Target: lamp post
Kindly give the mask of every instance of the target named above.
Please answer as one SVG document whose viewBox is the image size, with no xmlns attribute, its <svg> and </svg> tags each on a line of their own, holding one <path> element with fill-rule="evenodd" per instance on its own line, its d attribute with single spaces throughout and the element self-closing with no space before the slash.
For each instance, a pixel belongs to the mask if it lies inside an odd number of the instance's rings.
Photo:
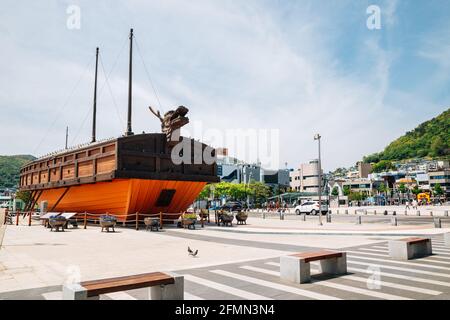
<svg viewBox="0 0 450 320">
<path fill-rule="evenodd" d="M 318 188 L 319 208 L 319 226 L 323 226 L 322 222 L 321 203 L 321 196 L 322 190 L 321 185 L 322 187 L 321 174 L 321 156 L 320 141 L 321 137 L 320 134 L 316 134 L 313 139 L 318 141 Z"/>
</svg>

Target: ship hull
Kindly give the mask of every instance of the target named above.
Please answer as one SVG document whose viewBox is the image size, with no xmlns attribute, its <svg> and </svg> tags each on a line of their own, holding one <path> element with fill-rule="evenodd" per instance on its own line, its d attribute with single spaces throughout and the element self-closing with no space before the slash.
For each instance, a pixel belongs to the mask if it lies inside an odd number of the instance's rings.
<svg viewBox="0 0 450 320">
<path fill-rule="evenodd" d="M 49 210 L 57 212 L 74 212 L 94 214 L 102 214 L 109 213 L 117 216 L 119 221 L 134 220 L 137 212 L 141 214 L 168 213 L 179 213 L 185 211 L 195 200 L 198 195 L 207 182 L 138 179 L 137 179 L 115 179 L 111 181 L 73 186 L 64 188 L 46 189 L 40 195 L 38 201 L 47 201 Z M 158 206 L 159 197 L 164 190 L 170 190 L 173 194 L 168 204 L 163 206 Z M 173 216 L 170 218 L 178 218 Z"/>
</svg>

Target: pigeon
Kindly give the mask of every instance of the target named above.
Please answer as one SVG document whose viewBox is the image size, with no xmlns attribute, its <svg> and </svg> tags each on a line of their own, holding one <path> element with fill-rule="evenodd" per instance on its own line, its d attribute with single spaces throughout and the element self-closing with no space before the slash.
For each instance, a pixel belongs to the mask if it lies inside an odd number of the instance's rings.
<svg viewBox="0 0 450 320">
<path fill-rule="evenodd" d="M 188 245 L 188 254 L 194 257 L 197 256 L 198 252 L 198 250 L 195 250 L 195 253 Z"/>
</svg>

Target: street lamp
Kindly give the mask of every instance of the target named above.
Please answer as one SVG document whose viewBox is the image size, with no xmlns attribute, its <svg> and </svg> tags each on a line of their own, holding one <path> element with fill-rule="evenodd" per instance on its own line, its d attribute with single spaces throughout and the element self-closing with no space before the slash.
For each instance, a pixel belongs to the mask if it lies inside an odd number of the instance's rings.
<svg viewBox="0 0 450 320">
<path fill-rule="evenodd" d="M 320 141 L 321 137 L 319 133 L 315 134 L 314 139 L 318 141 L 318 183 L 319 211 L 319 226 L 323 226 L 322 222 L 321 203 L 321 192 L 322 194 L 321 187 L 322 183 L 321 178 L 321 158 Z"/>
</svg>

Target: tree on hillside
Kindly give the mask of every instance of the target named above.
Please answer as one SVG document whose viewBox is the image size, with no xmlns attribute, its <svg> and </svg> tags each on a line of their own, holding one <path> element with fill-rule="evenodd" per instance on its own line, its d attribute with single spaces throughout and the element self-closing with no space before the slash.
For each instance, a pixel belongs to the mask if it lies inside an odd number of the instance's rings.
<svg viewBox="0 0 450 320">
<path fill-rule="evenodd" d="M 395 168 L 395 167 L 391 161 L 387 160 L 382 160 L 372 166 L 372 172 L 373 172 L 377 173 L 387 171 L 396 169 Z"/>
</svg>

